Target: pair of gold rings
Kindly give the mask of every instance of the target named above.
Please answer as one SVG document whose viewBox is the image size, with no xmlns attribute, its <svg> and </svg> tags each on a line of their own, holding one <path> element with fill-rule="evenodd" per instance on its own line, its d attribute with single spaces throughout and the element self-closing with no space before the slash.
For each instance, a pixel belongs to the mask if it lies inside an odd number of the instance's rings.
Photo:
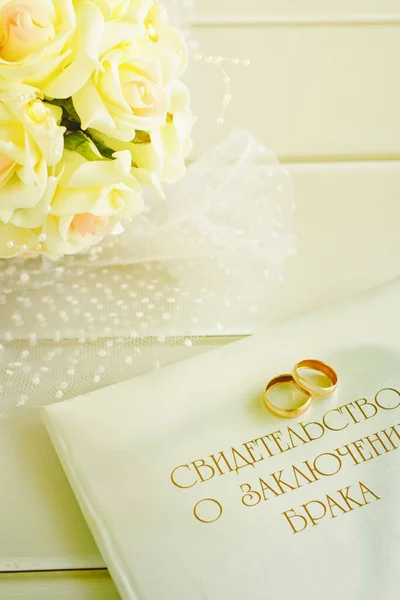
<svg viewBox="0 0 400 600">
<path fill-rule="evenodd" d="M 264 394 L 264 403 L 268 410 L 277 416 L 285 418 L 294 418 L 303 414 L 309 409 L 314 396 L 322 398 L 328 396 L 334 392 L 338 384 L 338 376 L 335 370 L 329 365 L 319 360 L 311 359 L 305 359 L 296 364 L 291 374 L 285 374 L 279 375 L 270 380 L 265 389 Z M 269 396 L 271 389 L 284 383 L 291 383 L 304 394 L 306 395 L 305 401 L 298 407 L 291 409 L 282 408 L 272 403 Z M 311 370 L 324 375 L 329 380 L 330 385 L 326 387 L 319 386 L 304 377 L 300 372 L 305 369 Z"/>
</svg>

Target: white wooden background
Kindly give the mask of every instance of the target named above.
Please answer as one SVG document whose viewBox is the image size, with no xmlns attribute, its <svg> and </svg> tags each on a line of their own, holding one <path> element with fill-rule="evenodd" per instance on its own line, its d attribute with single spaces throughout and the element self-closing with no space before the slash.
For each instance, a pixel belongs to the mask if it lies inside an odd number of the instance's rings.
<svg viewBox="0 0 400 600">
<path fill-rule="evenodd" d="M 220 76 L 213 66 L 193 62 L 187 77 L 193 93 L 195 112 L 200 120 L 194 135 L 197 155 L 238 127 L 250 128 L 287 163 L 295 184 L 297 200 L 296 230 L 299 237 L 299 254 L 288 267 L 287 280 L 270 301 L 270 320 L 275 321 L 378 284 L 400 273 L 400 75 L 398 67 L 400 52 L 400 0 L 217 0 L 198 0 L 192 31 L 203 53 L 251 59 L 251 67 L 231 67 L 233 101 L 226 116 L 226 123 L 219 131 L 215 125 L 223 92 Z M 37 414 L 28 411 L 0 423 L 0 598 L 6 600 L 25 598 L 30 600 L 65 599 L 89 600 L 118 599 L 118 594 L 104 566 Z"/>
<path fill-rule="evenodd" d="M 251 67 L 230 67 L 233 102 L 227 114 L 226 125 L 217 131 L 215 120 L 219 113 L 223 89 L 220 75 L 214 66 L 192 63 L 188 75 L 188 81 L 193 92 L 194 106 L 199 123 L 196 129 L 196 152 L 201 152 L 236 127 L 246 127 L 255 131 L 283 160 L 346 160 L 383 158 L 396 160 L 400 155 L 400 120 L 398 116 L 400 101 L 400 88 L 397 65 L 400 48 L 400 3 L 396 0 L 253 0 L 246 2 L 235 0 L 198 0 L 197 16 L 194 21 L 193 35 L 203 53 L 251 60 Z"/>
<path fill-rule="evenodd" d="M 306 19 L 318 20 L 323 17 L 328 17 L 332 20 L 336 18 L 348 19 L 355 16 L 365 19 L 371 17 L 377 20 L 383 18 L 400 17 L 400 8 L 397 0 L 263 0 L 248 0 L 244 2 L 236 0 L 198 0 L 196 7 L 196 17 L 200 19 L 211 20 L 219 17 L 226 20 L 232 17 L 237 17 L 243 22 L 256 18 L 267 20 L 273 18 L 284 18 L 289 20 Z"/>
</svg>

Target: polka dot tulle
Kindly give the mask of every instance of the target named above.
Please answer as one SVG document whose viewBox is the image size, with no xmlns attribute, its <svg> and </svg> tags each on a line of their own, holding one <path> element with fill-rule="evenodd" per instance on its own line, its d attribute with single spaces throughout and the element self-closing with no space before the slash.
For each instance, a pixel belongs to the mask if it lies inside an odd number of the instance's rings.
<svg viewBox="0 0 400 600">
<path fill-rule="evenodd" d="M 63 400 L 161 366 L 170 361 L 172 345 L 175 359 L 187 355 L 187 348 L 196 343 L 198 336 L 247 333 L 248 316 L 264 309 L 266 281 L 271 276 L 280 277 L 284 260 L 293 250 L 292 228 L 293 192 L 289 175 L 273 154 L 247 132 L 239 132 L 189 167 L 186 179 L 168 189 L 166 198 L 148 195 L 144 214 L 133 221 L 123 233 L 111 237 L 84 253 L 53 261 L 45 258 L 21 258 L 0 261 L 0 416 L 19 406 L 36 406 Z"/>
</svg>

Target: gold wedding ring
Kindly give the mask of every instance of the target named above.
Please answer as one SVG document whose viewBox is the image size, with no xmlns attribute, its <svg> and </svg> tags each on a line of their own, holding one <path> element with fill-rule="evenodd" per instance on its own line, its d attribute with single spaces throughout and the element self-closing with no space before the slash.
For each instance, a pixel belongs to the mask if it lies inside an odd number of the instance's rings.
<svg viewBox="0 0 400 600">
<path fill-rule="evenodd" d="M 264 392 L 264 403 L 268 410 L 277 416 L 285 418 L 294 418 L 306 412 L 311 405 L 312 397 L 311 393 L 307 390 L 300 387 L 291 374 L 282 374 L 271 379 L 267 385 Z M 307 398 L 303 404 L 293 409 L 287 409 L 281 408 L 272 403 L 269 398 L 268 395 L 271 389 L 276 386 L 280 385 L 286 383 L 293 383 L 301 392 L 307 396 Z"/>
<path fill-rule="evenodd" d="M 297 386 L 311 394 L 311 396 L 325 397 L 328 396 L 334 392 L 338 384 L 338 376 L 335 370 L 327 364 L 319 360 L 311 359 L 306 359 L 298 362 L 295 366 L 292 373 L 293 378 L 297 385 Z M 300 369 L 309 369 L 325 375 L 330 381 L 331 385 L 327 387 L 318 386 L 307 379 L 300 374 Z"/>
</svg>

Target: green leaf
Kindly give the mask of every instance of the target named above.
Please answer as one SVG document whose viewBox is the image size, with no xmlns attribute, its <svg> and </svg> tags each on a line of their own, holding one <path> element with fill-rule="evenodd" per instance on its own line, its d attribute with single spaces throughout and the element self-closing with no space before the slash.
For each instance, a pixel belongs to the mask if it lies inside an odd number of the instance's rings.
<svg viewBox="0 0 400 600">
<path fill-rule="evenodd" d="M 70 121 L 74 123 L 81 123 L 79 116 L 76 111 L 73 104 L 72 98 L 68 98 L 66 99 L 59 99 L 47 100 L 48 103 L 61 107 L 63 111 L 63 117 L 66 121 Z"/>
<path fill-rule="evenodd" d="M 113 159 L 114 150 L 110 149 L 103 141 L 95 136 L 92 132 L 86 131 L 82 131 L 79 117 L 75 109 L 71 98 L 61 99 L 45 100 L 50 104 L 58 106 L 62 108 L 63 113 L 61 121 L 61 125 L 65 127 L 67 131 L 64 137 L 66 149 L 77 152 L 83 156 L 88 160 L 98 160 Z M 146 143 L 145 136 L 149 136 L 144 132 L 139 132 L 144 134 L 143 141 L 137 143 Z"/>
<path fill-rule="evenodd" d="M 83 156 L 86 160 L 91 161 L 108 160 L 103 157 L 94 143 L 83 131 L 72 131 L 66 133 L 64 137 L 64 148 L 70 151 L 76 152 Z"/>
<path fill-rule="evenodd" d="M 80 123 L 79 123 L 72 121 L 69 120 L 63 117 L 61 120 L 60 125 L 66 128 L 67 131 L 75 131 L 80 130 Z"/>
<path fill-rule="evenodd" d="M 105 158 L 109 159 L 113 159 L 113 155 L 115 151 L 107 146 L 106 145 L 103 141 L 98 138 L 91 132 L 89 134 L 87 131 L 87 134 L 96 146 L 101 155 Z"/>
</svg>

